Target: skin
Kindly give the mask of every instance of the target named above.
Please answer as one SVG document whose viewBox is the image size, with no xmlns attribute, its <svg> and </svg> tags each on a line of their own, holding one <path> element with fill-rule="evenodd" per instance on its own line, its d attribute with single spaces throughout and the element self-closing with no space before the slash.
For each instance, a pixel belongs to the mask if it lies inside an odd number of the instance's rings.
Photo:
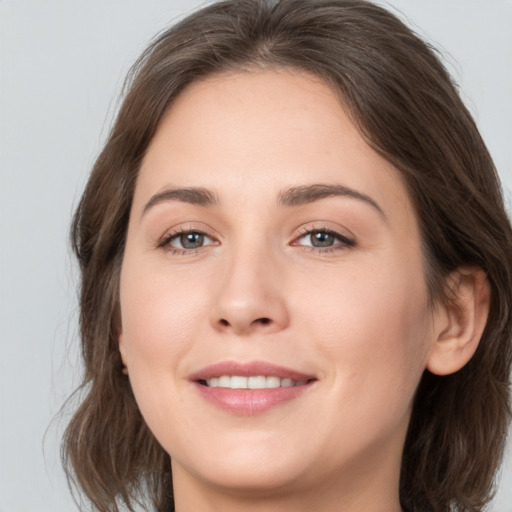
<svg viewBox="0 0 512 512">
<path fill-rule="evenodd" d="M 177 512 L 238 511 L 401 511 L 398 494 L 400 461 L 415 390 L 425 368 L 431 364 L 436 373 L 449 373 L 459 368 L 472 356 L 486 317 L 486 288 L 478 269 L 458 273 L 451 278 L 468 308 L 429 307 L 418 225 L 414 209 L 398 172 L 365 143 L 328 85 L 307 74 L 285 70 L 222 74 L 190 85 L 175 101 L 163 119 L 143 161 L 134 196 L 121 275 L 121 320 L 119 345 L 139 407 L 152 432 L 171 456 Z M 255 415 L 238 415 L 221 409 L 202 398 L 188 376 L 207 365 L 226 360 L 243 362 L 262 360 L 314 375 L 318 379 L 300 397 Z M 316 184 L 341 185 L 364 195 L 376 204 L 351 196 L 333 196 L 294 206 L 282 206 L 277 197 L 290 188 Z M 218 203 L 206 206 L 179 200 L 150 200 L 169 188 L 202 187 L 217 195 Z M 205 244 L 197 249 L 181 249 L 178 229 L 206 233 Z M 327 229 L 349 239 L 333 238 L 331 247 L 315 248 L 309 231 Z"/>
</svg>

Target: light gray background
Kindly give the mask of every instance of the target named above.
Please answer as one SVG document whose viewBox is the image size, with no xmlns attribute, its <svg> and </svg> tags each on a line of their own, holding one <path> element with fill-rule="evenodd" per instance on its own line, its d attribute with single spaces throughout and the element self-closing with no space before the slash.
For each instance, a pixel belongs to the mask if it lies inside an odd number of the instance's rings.
<svg viewBox="0 0 512 512">
<path fill-rule="evenodd" d="M 0 324 L 0 512 L 68 512 L 74 509 L 59 462 L 59 440 L 67 416 L 51 421 L 76 382 L 80 369 L 77 355 L 75 269 L 66 244 L 70 217 L 92 163 L 108 131 L 125 71 L 154 34 L 174 19 L 201 4 L 195 0 L 0 0 L 0 246 Z M 509 206 L 512 186 L 512 0 L 391 0 L 391 4 L 402 11 L 419 32 L 432 41 L 445 53 L 450 70 L 461 85 L 465 101 L 476 118 L 502 176 Z M 512 447 L 508 453 L 498 495 L 491 511 L 512 512 Z"/>
</svg>

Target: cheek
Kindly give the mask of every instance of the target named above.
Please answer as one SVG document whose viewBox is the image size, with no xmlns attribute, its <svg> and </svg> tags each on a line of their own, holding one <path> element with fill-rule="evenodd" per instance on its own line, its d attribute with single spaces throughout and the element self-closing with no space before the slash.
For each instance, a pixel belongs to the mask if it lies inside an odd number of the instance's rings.
<svg viewBox="0 0 512 512">
<path fill-rule="evenodd" d="M 202 319 L 204 324 L 204 298 L 195 286 L 187 286 L 174 276 L 170 278 L 164 271 L 152 272 L 150 264 L 137 267 L 133 265 L 126 266 L 127 271 L 121 278 L 121 296 L 122 338 L 126 351 L 126 358 L 131 386 L 140 410 L 147 423 L 157 438 L 164 444 L 178 432 L 188 432 L 189 426 L 180 429 L 180 425 L 186 421 L 188 404 L 181 400 L 180 388 L 185 373 L 182 363 L 194 347 L 193 339 L 199 338 L 199 331 Z M 173 435 L 169 437 L 169 429 L 172 424 Z"/>
<path fill-rule="evenodd" d="M 156 374 L 163 372 L 168 373 L 169 369 L 175 367 L 189 347 L 190 338 L 194 336 L 204 316 L 204 291 L 189 282 L 182 283 L 179 276 L 172 276 L 160 270 L 152 272 L 150 265 L 145 266 L 144 271 L 138 272 L 136 268 L 126 266 L 129 270 L 121 277 L 121 308 L 123 337 L 127 358 L 134 371 L 144 371 Z"/>
<path fill-rule="evenodd" d="M 379 409 L 380 404 L 389 407 L 396 406 L 403 414 L 403 409 L 408 407 L 424 369 L 432 334 L 428 311 L 427 293 L 420 264 L 408 267 L 403 265 L 399 258 L 395 258 L 386 265 L 367 266 L 364 273 L 352 268 L 323 280 L 324 284 L 313 293 L 314 287 L 309 286 L 309 292 L 302 302 L 307 303 L 301 322 L 301 328 L 315 343 L 332 370 L 328 376 L 337 392 L 342 394 L 349 400 L 357 398 L 361 406 L 360 411 Z"/>
</svg>

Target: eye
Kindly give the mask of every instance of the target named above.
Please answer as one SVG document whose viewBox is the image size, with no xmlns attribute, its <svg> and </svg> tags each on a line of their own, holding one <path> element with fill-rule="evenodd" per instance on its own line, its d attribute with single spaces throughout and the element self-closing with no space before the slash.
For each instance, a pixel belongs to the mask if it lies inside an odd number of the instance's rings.
<svg viewBox="0 0 512 512">
<path fill-rule="evenodd" d="M 322 250 L 322 249 L 333 250 L 342 249 L 356 246 L 355 241 L 346 236 L 328 229 L 315 229 L 313 230 L 309 230 L 302 234 L 293 245 L 299 245 Z"/>
<path fill-rule="evenodd" d="M 184 252 L 202 248 L 202 247 L 214 244 L 213 239 L 203 232 L 191 230 L 181 231 L 176 233 L 172 233 L 163 240 L 160 245 L 162 247 L 174 248 L 175 250 Z"/>
</svg>

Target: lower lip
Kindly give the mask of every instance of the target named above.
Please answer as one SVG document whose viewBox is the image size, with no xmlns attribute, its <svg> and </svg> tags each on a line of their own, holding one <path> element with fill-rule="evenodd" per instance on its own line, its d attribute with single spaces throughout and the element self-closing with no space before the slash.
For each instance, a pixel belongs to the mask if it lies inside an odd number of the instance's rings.
<svg viewBox="0 0 512 512">
<path fill-rule="evenodd" d="M 215 405 L 226 411 L 236 414 L 249 416 L 262 413 L 272 408 L 290 401 L 297 398 L 310 388 L 313 382 L 302 385 L 285 387 L 262 389 L 235 389 L 216 387 L 209 387 L 194 381 L 194 384 L 203 397 Z"/>
</svg>

